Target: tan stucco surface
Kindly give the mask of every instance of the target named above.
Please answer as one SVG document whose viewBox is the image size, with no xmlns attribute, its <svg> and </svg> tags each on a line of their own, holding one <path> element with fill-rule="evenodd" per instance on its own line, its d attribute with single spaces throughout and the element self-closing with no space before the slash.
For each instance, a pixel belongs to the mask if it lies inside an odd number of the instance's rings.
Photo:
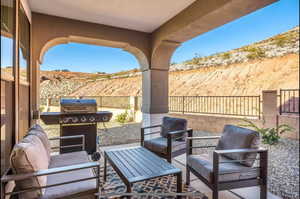
<svg viewBox="0 0 300 199">
<path fill-rule="evenodd" d="M 151 33 L 142 32 L 126 29 L 65 18 L 36 13 L 32 13 L 32 66 L 33 82 L 32 86 L 33 94 L 33 102 L 35 109 L 38 109 L 39 99 L 39 66 L 46 51 L 53 46 L 64 43 L 75 42 L 121 48 L 135 55 L 140 64 L 140 67 L 143 72 L 143 112 L 148 113 L 168 113 L 168 82 L 167 84 L 169 66 L 171 57 L 176 48 L 182 43 L 198 35 L 206 32 L 254 11 L 276 1 L 277 0 L 217 0 L 203 1 L 197 0 L 185 9 Z"/>
</svg>

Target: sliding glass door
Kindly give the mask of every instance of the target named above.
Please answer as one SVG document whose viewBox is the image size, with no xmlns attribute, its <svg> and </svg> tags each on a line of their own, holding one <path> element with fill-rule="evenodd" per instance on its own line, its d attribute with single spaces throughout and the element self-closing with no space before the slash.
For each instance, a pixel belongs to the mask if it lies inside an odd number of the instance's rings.
<svg viewBox="0 0 300 199">
<path fill-rule="evenodd" d="M 18 51 L 19 57 L 19 108 L 19 136 L 18 134 L 20 140 L 25 134 L 29 127 L 30 119 L 30 24 L 25 12 L 21 4 L 20 3 L 19 10 L 19 21 L 18 19 L 19 25 L 19 47 Z"/>
<path fill-rule="evenodd" d="M 11 0 L 1 0 L 1 175 L 9 165 L 9 157 L 12 146 L 14 142 L 14 134 L 13 136 L 15 122 L 14 117 L 14 111 L 15 107 L 14 100 L 15 92 L 14 88 L 15 80 L 14 70 L 15 71 L 14 61 L 14 57 L 15 21 L 15 1 Z"/>
</svg>

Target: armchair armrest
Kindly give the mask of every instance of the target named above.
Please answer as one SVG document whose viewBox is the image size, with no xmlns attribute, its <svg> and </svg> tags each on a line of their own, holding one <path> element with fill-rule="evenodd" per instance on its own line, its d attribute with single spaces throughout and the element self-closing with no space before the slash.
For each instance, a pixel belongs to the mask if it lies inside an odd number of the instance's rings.
<svg viewBox="0 0 300 199">
<path fill-rule="evenodd" d="M 162 127 L 162 125 L 152 125 L 154 126 L 143 127 L 140 129 L 146 129 L 153 128 Z"/>
<path fill-rule="evenodd" d="M 258 149 L 239 149 L 223 150 L 217 150 L 213 151 L 218 155 L 221 155 L 231 153 L 260 153 L 267 152 L 267 149 L 260 148 Z"/>
<path fill-rule="evenodd" d="M 222 136 L 205 136 L 201 137 L 192 137 L 186 138 L 189 140 L 199 140 L 214 139 L 218 139 Z"/>
<path fill-rule="evenodd" d="M 159 131 L 147 133 L 145 133 L 145 129 L 158 128 L 159 126 L 162 130 L 162 125 L 152 125 L 154 126 L 142 127 L 141 130 L 141 146 L 144 146 L 145 135 L 157 134 L 161 132 L 161 130 Z"/>
<path fill-rule="evenodd" d="M 63 140 L 72 139 L 81 138 L 81 144 L 72 145 L 66 146 L 61 146 L 59 145 L 58 147 L 54 147 L 50 148 L 53 149 L 68 148 L 77 147 L 81 146 L 83 152 L 85 149 L 85 135 L 75 135 L 73 136 L 64 136 L 49 138 L 49 141 L 58 140 Z"/>
<path fill-rule="evenodd" d="M 61 183 L 54 184 L 38 187 L 33 187 L 29 189 L 21 190 L 14 191 L 6 193 L 3 193 L 3 195 L 14 195 L 26 192 L 32 191 L 38 189 L 52 187 L 67 184 L 95 179 L 97 184 L 97 187 L 99 187 L 100 171 L 100 163 L 98 162 L 87 162 L 89 163 L 85 163 L 68 166 L 53 168 L 48 169 L 44 170 L 40 170 L 36 172 L 30 173 L 21 174 L 5 175 L 1 178 L 1 186 L 4 186 L 7 182 L 11 181 L 15 181 L 24 180 L 33 177 L 41 176 L 50 175 L 67 172 L 84 169 L 91 168 L 97 168 L 97 173 L 95 176 L 91 177 L 84 178 L 76 180 L 68 181 Z"/>
<path fill-rule="evenodd" d="M 196 148 L 211 148 L 216 147 L 215 145 L 201 146 L 193 146 L 193 140 L 211 140 L 218 139 L 222 136 L 202 136 L 200 137 L 187 137 L 187 141 L 186 139 L 187 145 L 187 149 L 186 153 L 187 155 L 191 155 L 193 150 L 191 149 Z"/>
<path fill-rule="evenodd" d="M 184 130 L 180 130 L 169 132 L 168 133 L 168 138 L 174 138 L 172 137 L 177 136 L 183 133 L 188 133 L 188 137 L 192 137 L 193 130 L 191 129 L 188 129 Z"/>
</svg>

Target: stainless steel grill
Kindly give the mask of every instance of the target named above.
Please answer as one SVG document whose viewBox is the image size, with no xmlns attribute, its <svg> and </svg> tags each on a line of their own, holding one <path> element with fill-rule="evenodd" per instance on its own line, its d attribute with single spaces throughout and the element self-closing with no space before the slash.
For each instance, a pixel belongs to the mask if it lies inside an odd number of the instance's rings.
<svg viewBox="0 0 300 199">
<path fill-rule="evenodd" d="M 60 135 L 62 136 L 85 135 L 85 147 L 86 151 L 90 154 L 95 154 L 96 150 L 97 122 L 109 122 L 112 116 L 112 113 L 107 111 L 101 111 L 97 112 L 97 105 L 96 100 L 92 99 L 61 99 L 60 103 L 61 107 L 61 112 L 47 112 L 41 114 L 41 118 L 45 124 L 60 124 Z M 61 140 L 61 145 L 74 145 L 78 144 L 78 140 Z M 78 149 L 61 148 L 59 153 L 64 153 L 74 151 Z"/>
</svg>

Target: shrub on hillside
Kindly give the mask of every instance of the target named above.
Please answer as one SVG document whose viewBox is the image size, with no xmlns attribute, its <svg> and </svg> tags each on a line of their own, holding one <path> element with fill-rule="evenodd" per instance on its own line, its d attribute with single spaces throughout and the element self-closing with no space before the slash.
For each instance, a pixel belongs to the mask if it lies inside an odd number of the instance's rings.
<svg viewBox="0 0 300 199">
<path fill-rule="evenodd" d="M 226 52 L 221 55 L 223 59 L 230 59 L 231 55 L 230 52 Z"/>
<path fill-rule="evenodd" d="M 292 39 L 291 38 L 285 35 L 282 35 L 275 37 L 273 41 L 273 44 L 277 45 L 279 47 L 283 47 L 286 45 L 284 44 L 290 43 L 288 42 Z"/>
<path fill-rule="evenodd" d="M 247 58 L 251 60 L 254 59 L 258 59 L 266 57 L 265 52 L 264 50 L 258 47 L 247 47 L 242 49 L 244 50 L 242 51 L 248 52 Z"/>
</svg>

